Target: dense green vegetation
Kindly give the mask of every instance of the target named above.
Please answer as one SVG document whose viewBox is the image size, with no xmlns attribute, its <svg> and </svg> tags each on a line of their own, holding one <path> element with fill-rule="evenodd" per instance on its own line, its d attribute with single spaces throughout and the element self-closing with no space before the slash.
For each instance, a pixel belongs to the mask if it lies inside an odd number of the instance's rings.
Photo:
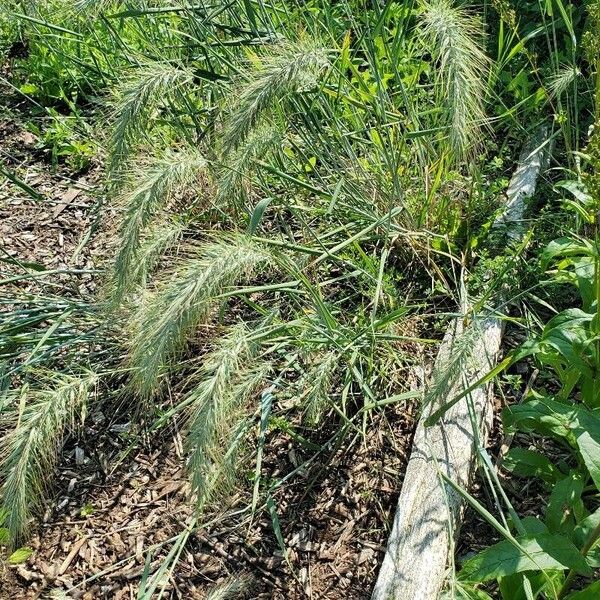
<svg viewBox="0 0 600 600">
<path fill-rule="evenodd" d="M 597 598 L 600 586 L 593 572 L 600 566 L 600 232 L 600 2 L 495 0 L 479 5 L 442 0 L 302 2 L 288 0 L 181 3 L 84 0 L 75 3 L 13 1 L 0 20 L 0 49 L 6 61 L 5 84 L 29 105 L 31 125 L 56 164 L 81 172 L 100 159 L 105 167 L 104 203 L 119 210 L 114 256 L 106 257 L 102 290 L 95 299 L 81 299 L 58 287 L 52 294 L 21 294 L 15 282 L 49 276 L 42 267 L 4 259 L 11 274 L 2 278 L 0 444 L 2 540 L 11 551 L 23 544 L 43 509 L 63 439 L 84 418 L 86 405 L 124 397 L 141 433 L 158 436 L 175 423 L 185 431 L 185 450 L 198 526 L 213 507 L 239 486 L 248 497 L 247 512 L 268 510 L 278 528 L 273 495 L 287 480 L 260 478 L 266 432 L 281 428 L 312 456 L 368 430 L 372 415 L 424 394 L 410 388 L 408 374 L 424 360 L 413 348 L 435 346 L 466 289 L 477 300 L 478 318 L 496 310 L 488 304 L 494 289 L 507 289 L 511 328 L 526 341 L 510 351 L 495 376 L 499 390 L 526 386 L 510 368 L 519 361 L 535 362 L 541 374 L 518 404 L 506 406 L 502 414 L 504 430 L 529 434 L 530 448 L 514 444 L 502 458 L 502 468 L 539 486 L 545 503 L 540 516 L 522 515 L 502 486 L 493 456 L 479 448 L 481 475 L 496 503 L 486 508 L 464 489 L 465 497 L 502 539 L 457 566 L 449 578 L 449 595 L 466 598 Z M 552 156 L 542 187 L 529 206 L 523 243 L 499 242 L 491 230 L 521 146 L 545 125 Z M 0 172 L 33 196 L 37 193 L 0 162 Z M 150 599 L 160 581 L 156 576 L 139 595 Z"/>
</svg>

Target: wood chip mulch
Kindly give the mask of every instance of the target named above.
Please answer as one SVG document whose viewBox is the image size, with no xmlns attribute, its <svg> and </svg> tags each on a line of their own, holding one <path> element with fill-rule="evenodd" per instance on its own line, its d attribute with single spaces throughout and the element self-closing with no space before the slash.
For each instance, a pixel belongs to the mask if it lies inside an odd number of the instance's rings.
<svg viewBox="0 0 600 600">
<path fill-rule="evenodd" d="M 349 440 L 326 463 L 314 464 L 273 495 L 287 554 L 286 559 L 276 538 L 270 512 L 259 511 L 251 524 L 248 511 L 239 516 L 251 499 L 247 489 L 238 494 L 227 508 L 205 516 L 213 524 L 198 527 L 186 544 L 172 574 L 165 581 L 165 598 L 203 598 L 208 590 L 231 575 L 245 574 L 253 579 L 253 598 L 280 600 L 288 598 L 366 599 L 370 596 L 390 528 L 410 446 L 413 407 L 398 407 L 392 423 L 380 415 L 364 436 Z M 178 438 L 154 450 L 133 450 L 119 466 L 114 465 L 126 446 L 128 424 L 118 424 L 105 434 L 100 421 L 95 429 L 89 426 L 79 440 L 71 440 L 59 471 L 54 500 L 28 544 L 35 551 L 25 564 L 4 568 L 4 582 L 9 594 L 0 598 L 135 598 L 145 567 L 151 575 L 161 567 L 176 537 L 192 522 L 193 512 L 182 467 L 184 460 Z M 276 431 L 267 442 L 263 477 L 288 474 L 303 460 L 296 446 L 286 435 Z M 103 471 L 103 465 L 113 465 L 112 473 Z"/>
</svg>

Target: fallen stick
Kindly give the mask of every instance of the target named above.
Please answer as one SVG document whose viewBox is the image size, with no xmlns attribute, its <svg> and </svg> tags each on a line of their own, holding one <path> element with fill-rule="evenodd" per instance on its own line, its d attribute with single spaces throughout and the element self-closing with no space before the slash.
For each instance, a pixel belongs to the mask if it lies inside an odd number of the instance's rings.
<svg viewBox="0 0 600 600">
<path fill-rule="evenodd" d="M 453 547 L 453 537 L 458 530 L 462 515 L 463 503 L 460 495 L 443 482 L 442 474 L 464 490 L 468 488 L 472 474 L 477 443 L 485 443 L 493 412 L 490 383 L 477 388 L 456 403 L 433 425 L 426 427 L 425 420 L 447 402 L 455 398 L 488 373 L 495 366 L 503 333 L 503 319 L 495 317 L 480 319 L 473 318 L 465 331 L 464 318 L 460 317 L 453 320 L 446 333 L 434 365 L 434 374 L 447 373 L 453 368 L 460 371 L 445 380 L 447 388 L 425 407 L 418 424 L 385 556 L 372 596 L 372 600 L 436 600 L 444 584 Z M 533 194 L 547 144 L 545 127 L 523 151 L 508 189 L 504 212 L 496 221 L 494 227 L 506 229 L 506 235 L 513 240 L 521 239 L 523 232 L 524 199 Z M 466 356 L 465 361 L 459 361 L 461 353 Z M 462 306 L 466 315 L 469 306 Z"/>
</svg>

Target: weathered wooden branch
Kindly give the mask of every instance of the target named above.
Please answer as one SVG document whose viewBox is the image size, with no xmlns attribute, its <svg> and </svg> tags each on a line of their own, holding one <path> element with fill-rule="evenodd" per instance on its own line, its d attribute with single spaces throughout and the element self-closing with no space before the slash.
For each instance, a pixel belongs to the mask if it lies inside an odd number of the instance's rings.
<svg viewBox="0 0 600 600">
<path fill-rule="evenodd" d="M 447 331 L 434 364 L 433 385 L 447 385 L 425 408 L 417 427 L 387 549 L 373 594 L 373 600 L 436 600 L 446 579 L 453 546 L 452 541 L 459 528 L 463 505 L 461 496 L 443 481 L 442 474 L 464 489 L 468 488 L 472 474 L 477 444 L 485 442 L 492 416 L 491 384 L 481 386 L 453 405 L 436 424 L 426 427 L 425 420 L 435 411 L 483 377 L 495 366 L 500 347 L 503 330 L 503 320 L 494 316 L 479 319 L 471 317 L 465 331 L 464 318 L 454 318 Z M 524 199 L 532 195 L 543 162 L 546 146 L 544 129 L 526 146 L 507 192 L 507 200 L 503 214 L 494 225 L 506 229 L 506 235 L 517 241 L 523 234 Z M 451 373 L 454 368 L 455 372 L 445 379 L 440 374 Z M 466 314 L 469 306 L 462 307 Z"/>
</svg>

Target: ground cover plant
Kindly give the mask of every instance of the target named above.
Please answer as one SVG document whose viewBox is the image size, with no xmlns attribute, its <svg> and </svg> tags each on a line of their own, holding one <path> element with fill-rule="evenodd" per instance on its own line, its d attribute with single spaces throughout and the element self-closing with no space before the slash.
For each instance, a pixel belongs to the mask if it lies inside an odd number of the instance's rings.
<svg viewBox="0 0 600 600">
<path fill-rule="evenodd" d="M 154 547 L 135 550 L 144 560 L 134 580 L 137 598 L 180 597 L 178 573 L 188 546 L 226 516 L 250 535 L 254 522 L 264 518 L 288 578 L 299 582 L 299 597 L 314 594 L 295 566 L 281 510 L 293 482 L 306 481 L 309 495 L 342 453 L 367 442 L 387 420 L 414 413 L 427 398 L 429 368 L 447 321 L 459 312 L 466 289 L 483 314 L 495 289 L 504 288 L 511 344 L 501 365 L 487 377 L 517 390 L 518 402 L 505 405 L 497 435 L 507 434 L 508 450 L 477 449 L 485 499 L 459 491 L 496 534 L 488 548 L 472 547 L 458 557 L 448 577 L 447 595 L 468 598 L 594 598 L 598 592 L 598 401 L 598 141 L 600 5 L 594 1 L 456 3 L 449 0 L 394 2 L 248 1 L 187 3 L 47 0 L 43 2 L 10 2 L 0 25 L 6 111 L 20 111 L 33 147 L 52 173 L 76 181 L 97 170 L 93 221 L 73 250 L 71 264 L 56 269 L 3 247 L 0 337 L 0 458 L 1 540 L 10 571 L 31 558 L 28 540 L 51 505 L 63 449 L 111 412 L 128 421 L 120 436 L 119 464 L 136 448 L 158 446 L 173 438 L 188 482 L 184 493 L 191 511 L 156 563 Z M 523 243 L 499 242 L 492 224 L 502 209 L 504 192 L 522 146 L 542 126 L 551 155 L 543 186 L 528 208 Z M 29 176 L 26 164 L 5 147 L 0 156 L 7 197 L 18 193 L 44 211 L 49 197 Z M 214 598 L 277 593 L 253 572 L 227 579 L 222 571 L 212 592 L 206 579 L 195 593 Z M 522 477 L 535 488 L 543 504 L 531 515 L 511 491 Z M 269 452 L 281 438 L 303 458 L 276 470 Z M 95 263 L 79 269 L 77 258 L 100 235 Z M 537 366 L 538 382 L 520 381 L 514 370 L 525 364 Z M 369 597 L 374 580 L 357 581 L 356 597 Z M 91 294 L 79 289 L 83 275 L 98 281 Z M 71 580 L 56 587 L 68 595 L 79 585 Z M 338 597 L 333 590 L 318 590 L 313 597 Z"/>
</svg>

